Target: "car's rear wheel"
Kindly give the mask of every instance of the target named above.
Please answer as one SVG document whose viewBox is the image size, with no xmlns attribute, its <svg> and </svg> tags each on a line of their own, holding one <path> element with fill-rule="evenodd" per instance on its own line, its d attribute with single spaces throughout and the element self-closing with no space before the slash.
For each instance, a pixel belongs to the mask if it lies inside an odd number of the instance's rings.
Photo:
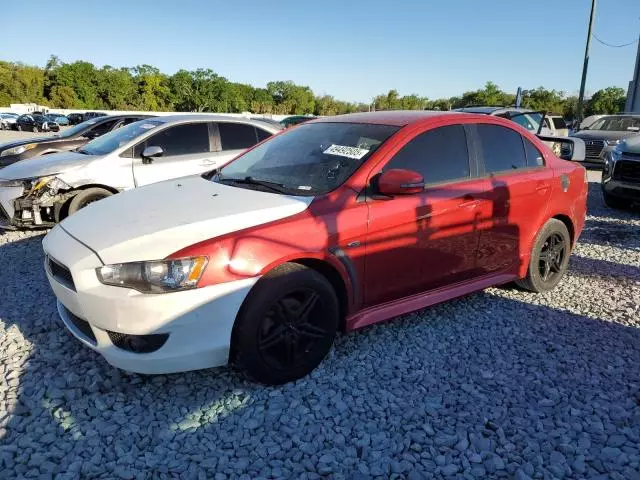
<svg viewBox="0 0 640 480">
<path fill-rule="evenodd" d="M 69 204 L 68 215 L 71 215 L 81 209 L 92 203 L 113 195 L 113 193 L 105 189 L 96 187 L 94 188 L 89 188 L 85 190 L 81 190 L 78 194 L 73 197 Z"/>
<path fill-rule="evenodd" d="M 334 289 L 327 279 L 319 273 L 299 264 L 287 263 L 273 270 L 258 281 L 246 299 L 234 325 L 232 345 L 238 363 L 253 379 L 266 384 L 281 384 L 301 378 L 317 367 L 330 350 L 339 325 L 339 311 L 338 302 Z"/>
<path fill-rule="evenodd" d="M 606 205 L 611 208 L 618 209 L 625 209 L 630 207 L 630 202 L 628 200 L 617 197 L 610 194 L 603 190 L 603 198 Z"/>
<path fill-rule="evenodd" d="M 571 248 L 571 239 L 566 225 L 558 219 L 550 219 L 539 233 L 533 246 L 527 276 L 523 279 L 516 281 L 519 286 L 528 290 L 538 293 L 549 291 L 557 285 L 567 270 Z"/>
</svg>

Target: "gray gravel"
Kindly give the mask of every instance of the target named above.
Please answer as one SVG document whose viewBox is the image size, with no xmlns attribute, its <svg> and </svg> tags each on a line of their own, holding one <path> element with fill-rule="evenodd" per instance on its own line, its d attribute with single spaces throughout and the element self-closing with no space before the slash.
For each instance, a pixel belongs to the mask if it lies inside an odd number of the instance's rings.
<svg viewBox="0 0 640 480">
<path fill-rule="evenodd" d="M 39 234 L 0 233 L 0 371 L 0 478 L 30 477 L 55 478 L 269 478 L 432 478 L 587 478 L 640 479 L 640 212 L 617 212 L 604 207 L 597 184 L 591 186 L 588 224 L 570 263 L 570 273 L 554 292 L 539 296 L 512 289 L 490 289 L 339 338 L 330 355 L 310 377 L 282 387 L 267 388 L 247 382 L 239 373 L 227 368 L 176 375 L 148 377 L 122 374 L 72 338 L 56 320 L 54 301 L 44 278 Z"/>
</svg>

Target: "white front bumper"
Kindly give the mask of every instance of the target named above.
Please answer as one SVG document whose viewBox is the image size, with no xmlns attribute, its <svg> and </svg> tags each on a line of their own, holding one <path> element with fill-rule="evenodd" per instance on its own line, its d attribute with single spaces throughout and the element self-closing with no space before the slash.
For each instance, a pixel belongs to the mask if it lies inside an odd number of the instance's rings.
<svg viewBox="0 0 640 480">
<path fill-rule="evenodd" d="M 101 354 L 110 364 L 128 371 L 151 374 L 177 372 L 219 366 L 227 363 L 232 329 L 241 304 L 258 278 L 253 278 L 196 289 L 165 294 L 145 294 L 129 289 L 104 285 L 100 283 L 94 270 L 103 265 L 93 252 L 75 240 L 58 226 L 47 235 L 43 242 L 45 253 L 69 269 L 72 275 L 75 289 L 60 282 L 47 269 L 47 276 L 59 303 L 59 313 L 67 328 L 86 345 Z M 110 339 L 108 331 L 132 335 L 142 335 L 164 333 L 169 335 L 167 341 L 157 350 L 151 353 L 134 353 L 117 347 Z M 68 312 L 88 323 L 95 337 L 95 342 L 75 327 Z"/>
<path fill-rule="evenodd" d="M 24 192 L 24 188 L 19 186 L 17 187 L 0 187 L 0 205 L 6 213 L 10 220 L 14 215 L 14 200 L 22 196 Z"/>
</svg>

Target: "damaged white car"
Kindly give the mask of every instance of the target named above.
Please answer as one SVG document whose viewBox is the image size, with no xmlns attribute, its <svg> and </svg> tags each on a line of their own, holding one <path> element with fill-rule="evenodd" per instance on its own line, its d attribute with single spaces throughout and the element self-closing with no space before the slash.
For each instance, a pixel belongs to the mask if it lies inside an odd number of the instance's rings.
<svg viewBox="0 0 640 480">
<path fill-rule="evenodd" d="M 234 118 L 211 115 L 177 115 L 140 120 L 106 134 L 86 144 L 76 151 L 53 154 L 16 163 L 0 169 L 0 220 L 16 228 L 33 228 L 50 227 L 88 204 L 122 191 L 169 179 L 203 173 L 223 166 L 240 153 L 281 130 L 282 127 L 255 119 Z"/>
</svg>

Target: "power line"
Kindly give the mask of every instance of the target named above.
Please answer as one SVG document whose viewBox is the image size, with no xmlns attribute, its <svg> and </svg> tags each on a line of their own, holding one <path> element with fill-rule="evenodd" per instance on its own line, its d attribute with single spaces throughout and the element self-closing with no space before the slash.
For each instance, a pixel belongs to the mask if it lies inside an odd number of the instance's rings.
<svg viewBox="0 0 640 480">
<path fill-rule="evenodd" d="M 634 44 L 638 42 L 638 40 L 635 40 L 628 43 L 616 45 L 610 44 L 602 40 L 594 33 L 591 35 L 600 43 L 608 47 L 616 48 L 620 48 L 629 46 Z"/>
</svg>

